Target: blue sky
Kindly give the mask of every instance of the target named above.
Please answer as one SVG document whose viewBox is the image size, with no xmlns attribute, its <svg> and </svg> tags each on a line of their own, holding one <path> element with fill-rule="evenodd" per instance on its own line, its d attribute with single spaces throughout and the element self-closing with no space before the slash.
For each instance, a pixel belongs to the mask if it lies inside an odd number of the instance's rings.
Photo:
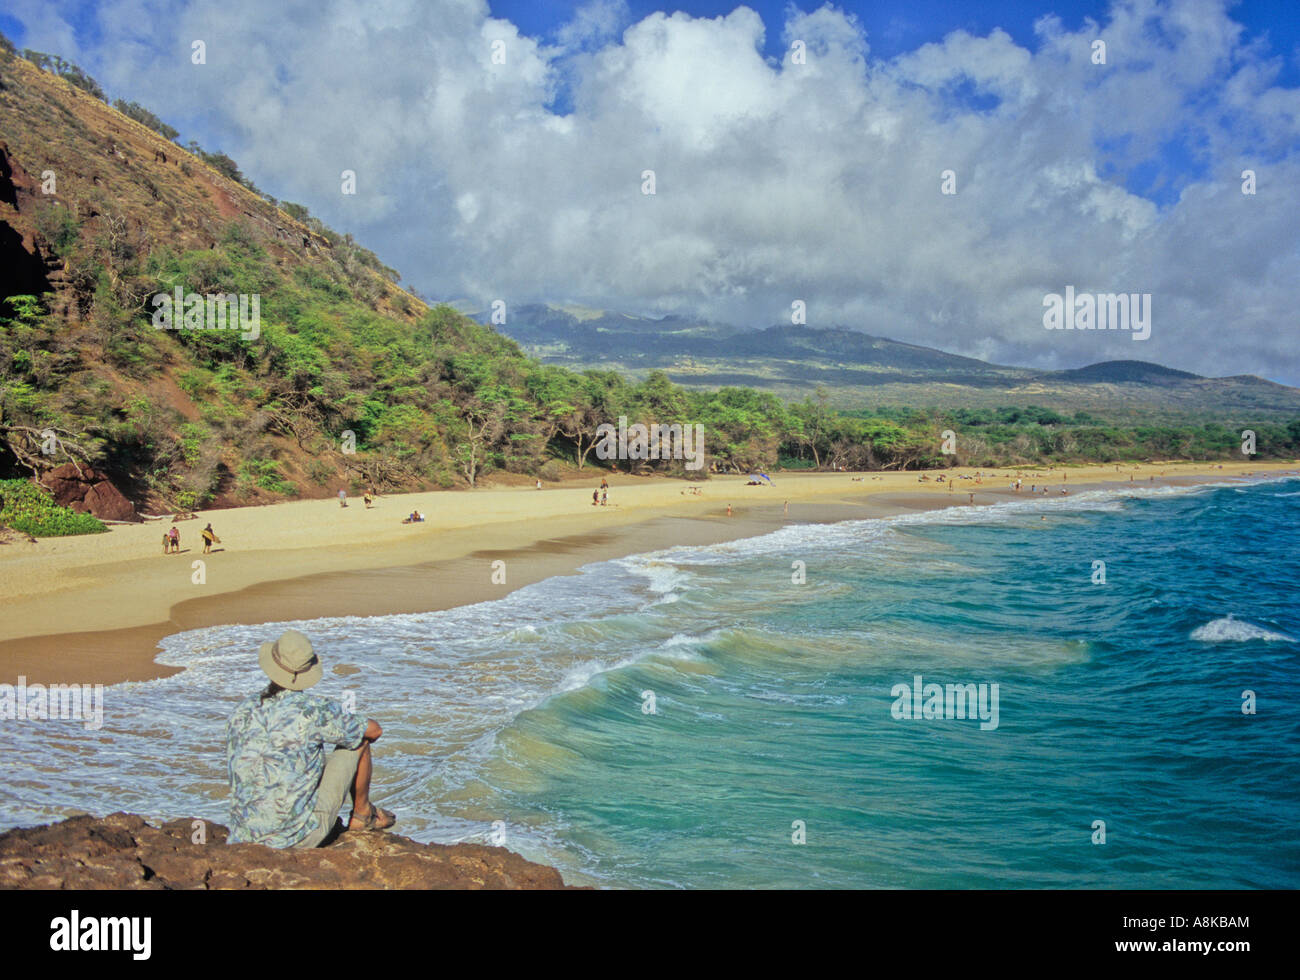
<svg viewBox="0 0 1300 980">
<path fill-rule="evenodd" d="M 425 295 L 482 310 L 493 301 L 571 303 L 651 315 L 686 313 L 758 327 L 788 320 L 792 299 L 806 300 L 810 326 L 845 326 L 1000 362 L 1061 369 L 1113 358 L 1147 359 L 1206 374 L 1252 373 L 1300 384 L 1294 293 L 1300 262 L 1300 0 L 990 0 L 978 3 L 884 0 L 827 5 L 701 0 L 666 7 L 643 0 L 282 0 L 7 0 L 0 26 L 15 41 L 80 63 L 114 96 L 140 102 L 208 149 L 227 151 L 260 187 L 357 236 Z M 1152 338 L 1043 331 L 1042 298 L 1071 284 L 1079 291 L 1153 293 Z M 195 68 L 188 55 L 193 38 L 207 41 L 209 63 Z M 1090 63 L 1089 46 L 1100 37 L 1109 45 L 1106 66 Z M 340 195 L 341 170 L 358 172 L 358 195 Z M 790 38 L 807 41 L 807 64 L 789 58 Z M 959 192 L 940 194 L 940 173 L 952 170 Z M 1241 173 L 1256 172 L 1259 193 L 1243 195 Z M 645 169 L 657 173 L 656 195 L 640 192 Z M 498 65 L 487 54 L 494 43 L 509 55 Z"/>
<path fill-rule="evenodd" d="M 865 27 L 875 56 L 889 58 L 958 29 L 981 36 L 1000 26 L 1020 45 L 1033 45 L 1032 23 L 1045 13 L 1057 13 L 1068 26 L 1077 27 L 1087 18 L 1102 22 L 1111 4 L 1107 0 L 877 0 L 838 3 L 839 7 L 854 14 Z M 1287 85 L 1300 84 L 1300 63 L 1297 59 L 1297 48 L 1300 44 L 1300 4 L 1294 0 L 1246 0 L 1232 9 L 1233 16 L 1253 37 L 1268 32 L 1274 51 L 1290 55 Z M 493 0 L 488 4 L 495 15 L 511 20 L 527 33 L 537 36 L 550 36 L 571 17 L 580 4 L 577 0 Z M 643 0 L 629 0 L 628 8 L 636 21 L 655 11 L 682 11 L 697 17 L 714 17 L 728 13 L 739 4 L 722 0 L 662 4 Z M 769 0 L 754 0 L 748 3 L 768 25 L 780 24 L 788 3 Z M 779 58 L 783 51 L 777 32 L 769 31 L 764 54 Z M 809 10 L 817 4 L 803 4 Z"/>
</svg>

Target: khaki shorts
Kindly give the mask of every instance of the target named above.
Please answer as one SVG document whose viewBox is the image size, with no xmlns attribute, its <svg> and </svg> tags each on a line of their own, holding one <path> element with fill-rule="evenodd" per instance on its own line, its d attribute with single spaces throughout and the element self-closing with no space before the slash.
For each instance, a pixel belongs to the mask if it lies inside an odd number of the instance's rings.
<svg viewBox="0 0 1300 980">
<path fill-rule="evenodd" d="M 336 748 L 330 753 L 317 792 L 317 804 L 313 812 L 318 827 L 294 847 L 310 848 L 319 846 L 332 830 L 337 815 L 353 784 L 362 748 L 350 750 Z"/>
</svg>

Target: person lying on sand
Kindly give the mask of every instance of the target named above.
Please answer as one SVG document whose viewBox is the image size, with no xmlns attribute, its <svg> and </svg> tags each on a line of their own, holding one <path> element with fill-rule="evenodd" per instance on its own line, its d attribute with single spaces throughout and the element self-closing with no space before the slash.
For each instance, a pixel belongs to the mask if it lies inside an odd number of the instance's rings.
<svg viewBox="0 0 1300 980">
<path fill-rule="evenodd" d="M 279 848 L 320 846 L 330 835 L 346 795 L 352 795 L 352 814 L 346 830 L 384 830 L 396 824 L 395 815 L 370 803 L 369 794 L 373 764 L 370 745 L 383 735 L 378 723 L 349 712 L 336 700 L 304 693 L 321 679 L 323 671 L 308 636 L 290 629 L 273 642 L 263 642 L 259 649 L 259 665 L 271 681 L 264 691 L 242 700 L 227 724 L 227 767 L 231 790 L 230 843 L 259 843 Z M 325 743 L 336 745 L 326 760 Z"/>
</svg>

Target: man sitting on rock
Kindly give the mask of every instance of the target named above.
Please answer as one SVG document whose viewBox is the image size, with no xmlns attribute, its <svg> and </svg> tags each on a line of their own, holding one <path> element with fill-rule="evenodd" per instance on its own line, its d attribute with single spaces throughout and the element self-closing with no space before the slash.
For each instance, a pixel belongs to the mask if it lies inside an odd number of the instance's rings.
<svg viewBox="0 0 1300 980">
<path fill-rule="evenodd" d="M 258 662 L 271 681 L 264 691 L 241 702 L 227 725 L 227 758 L 231 792 L 230 843 L 259 843 L 279 848 L 320 846 L 330 834 L 345 798 L 350 792 L 353 805 L 348 829 L 388 829 L 395 824 L 395 815 L 372 805 L 368 797 L 373 766 L 370 745 L 383 735 L 375 720 L 363 720 L 332 699 L 303 693 L 321 679 L 323 670 L 308 638 L 297 630 L 288 630 L 275 641 L 261 644 Z M 325 743 L 336 745 L 326 762 Z"/>
</svg>

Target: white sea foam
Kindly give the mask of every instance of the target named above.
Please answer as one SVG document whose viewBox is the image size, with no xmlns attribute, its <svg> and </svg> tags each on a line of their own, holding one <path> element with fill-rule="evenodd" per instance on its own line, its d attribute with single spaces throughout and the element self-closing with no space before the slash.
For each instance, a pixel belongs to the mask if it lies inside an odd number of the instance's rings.
<svg viewBox="0 0 1300 980">
<path fill-rule="evenodd" d="M 1231 642 L 1243 642 L 1253 640 L 1260 640 L 1272 642 L 1283 641 L 1291 641 L 1293 638 L 1285 634 L 1267 629 L 1243 620 L 1237 620 L 1231 613 L 1229 616 L 1211 621 L 1194 630 L 1190 635 L 1191 639 L 1208 643 Z"/>
</svg>

